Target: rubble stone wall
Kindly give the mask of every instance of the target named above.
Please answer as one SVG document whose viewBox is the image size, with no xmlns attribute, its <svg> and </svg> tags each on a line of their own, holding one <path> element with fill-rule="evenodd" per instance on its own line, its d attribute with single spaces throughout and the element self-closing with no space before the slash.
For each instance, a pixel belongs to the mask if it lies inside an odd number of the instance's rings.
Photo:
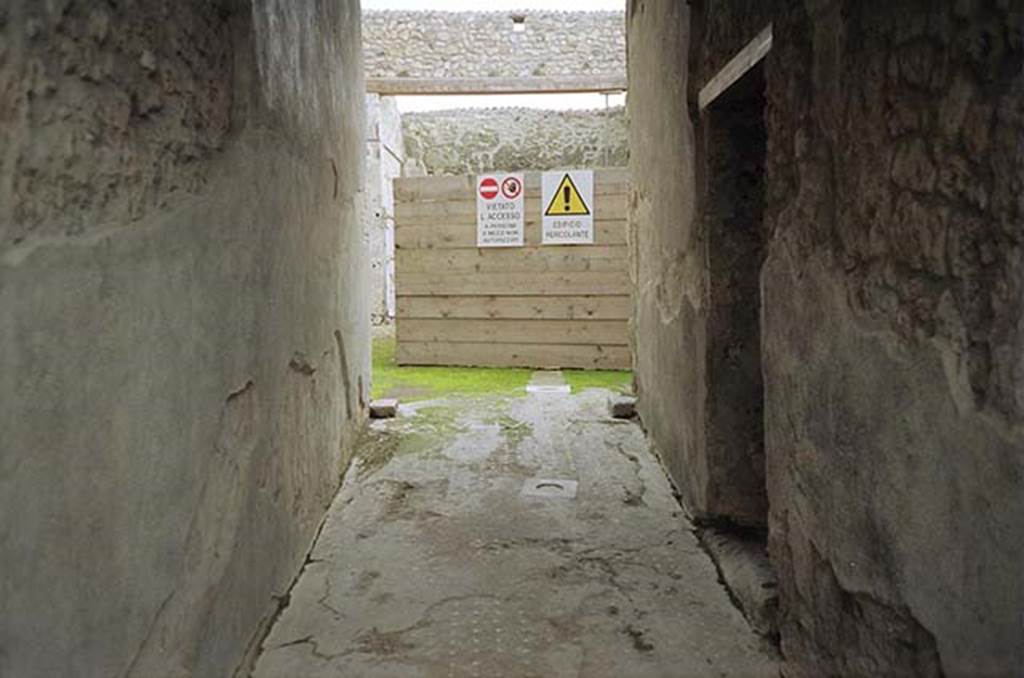
<svg viewBox="0 0 1024 678">
<path fill-rule="evenodd" d="M 365 11 L 363 17 L 364 49 L 367 77 L 406 77 L 437 78 L 573 76 L 598 75 L 620 76 L 625 74 L 625 37 L 623 13 L 614 11 L 443 12 L 439 11 Z M 515 31 L 513 17 L 523 17 L 522 31 Z"/>
<path fill-rule="evenodd" d="M 522 108 L 461 109 L 405 114 L 402 118 L 407 174 L 465 175 L 495 170 L 513 171 L 581 167 L 620 167 L 628 165 L 629 153 L 628 125 L 624 108 L 558 111 Z"/>
</svg>

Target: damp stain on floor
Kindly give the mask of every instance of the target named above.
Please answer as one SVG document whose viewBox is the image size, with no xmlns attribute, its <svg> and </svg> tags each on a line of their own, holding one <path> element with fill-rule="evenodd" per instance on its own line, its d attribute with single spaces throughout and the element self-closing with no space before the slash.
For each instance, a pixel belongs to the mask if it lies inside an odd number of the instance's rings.
<svg viewBox="0 0 1024 678">
<path fill-rule="evenodd" d="M 290 602 L 264 640 L 253 674 L 256 678 L 362 676 L 776 676 L 778 668 L 771 648 L 753 633 L 718 581 L 714 566 L 700 547 L 638 425 L 607 418 L 605 404 L 611 392 L 597 389 L 577 394 L 536 393 L 519 396 L 456 396 L 402 407 L 397 419 L 376 421 L 331 509 L 306 567 L 290 593 Z"/>
</svg>

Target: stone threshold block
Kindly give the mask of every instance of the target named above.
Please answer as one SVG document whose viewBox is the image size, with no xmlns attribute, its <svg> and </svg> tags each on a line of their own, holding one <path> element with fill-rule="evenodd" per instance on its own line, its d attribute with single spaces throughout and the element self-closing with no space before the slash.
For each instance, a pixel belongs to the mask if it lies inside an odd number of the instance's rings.
<svg viewBox="0 0 1024 678">
<path fill-rule="evenodd" d="M 543 370 L 534 372 L 529 383 L 526 388 L 528 393 L 571 394 L 571 388 L 565 381 L 564 376 L 560 370 Z"/>
<path fill-rule="evenodd" d="M 617 419 L 632 419 L 636 414 L 636 397 L 625 395 L 617 395 L 608 398 L 608 408 L 610 416 Z"/>
<path fill-rule="evenodd" d="M 774 567 L 768 558 L 766 545 L 763 539 L 741 534 L 736 534 L 724 529 L 708 527 L 699 531 L 700 543 L 711 557 L 719 571 L 722 582 L 754 631 L 763 637 L 778 638 L 778 580 Z"/>
<path fill-rule="evenodd" d="M 398 403 L 398 399 L 379 399 L 371 401 L 370 406 L 370 417 L 376 419 L 382 419 L 393 418 L 397 415 Z"/>
</svg>

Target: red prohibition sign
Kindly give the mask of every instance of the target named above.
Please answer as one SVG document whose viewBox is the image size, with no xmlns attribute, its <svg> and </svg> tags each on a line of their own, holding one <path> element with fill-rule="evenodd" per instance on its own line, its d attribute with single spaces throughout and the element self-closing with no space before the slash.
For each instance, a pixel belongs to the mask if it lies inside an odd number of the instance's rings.
<svg viewBox="0 0 1024 678">
<path fill-rule="evenodd" d="M 488 177 L 480 181 L 479 190 L 480 196 L 487 200 L 491 200 L 497 196 L 499 191 L 497 182 L 494 178 Z"/>
<path fill-rule="evenodd" d="M 522 190 L 521 182 L 516 177 L 507 177 L 502 183 L 501 190 L 504 197 L 511 200 L 517 198 L 520 194 Z"/>
</svg>

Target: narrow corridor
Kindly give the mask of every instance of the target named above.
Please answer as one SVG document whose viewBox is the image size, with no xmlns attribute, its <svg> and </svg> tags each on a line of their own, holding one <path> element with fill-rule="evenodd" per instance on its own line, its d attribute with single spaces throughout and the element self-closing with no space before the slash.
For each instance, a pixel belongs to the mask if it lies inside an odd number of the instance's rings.
<svg viewBox="0 0 1024 678">
<path fill-rule="evenodd" d="M 730 602 L 712 563 L 700 547 L 638 425 L 608 418 L 605 403 L 610 392 L 594 389 L 570 396 L 543 390 L 516 397 L 449 398 L 404 406 L 398 419 L 375 422 L 330 511 L 318 540 L 284 610 L 266 638 L 253 675 L 259 678 L 350 676 L 774 676 L 775 659 Z"/>
</svg>

